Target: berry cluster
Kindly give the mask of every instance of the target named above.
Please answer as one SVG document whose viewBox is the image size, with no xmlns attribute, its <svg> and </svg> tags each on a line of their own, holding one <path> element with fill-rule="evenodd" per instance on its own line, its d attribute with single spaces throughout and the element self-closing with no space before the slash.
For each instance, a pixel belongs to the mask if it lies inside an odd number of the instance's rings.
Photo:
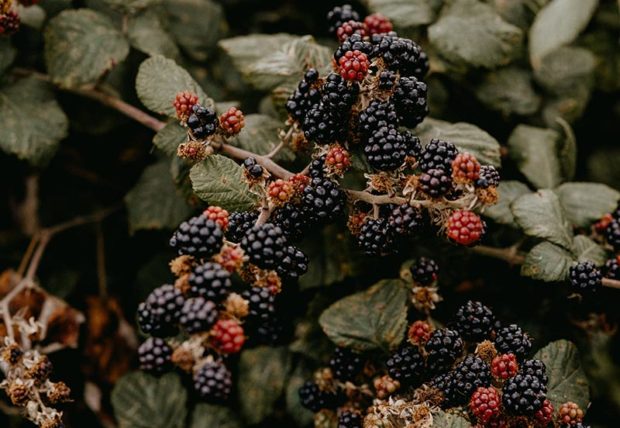
<svg viewBox="0 0 620 428">
<path fill-rule="evenodd" d="M 21 22 L 20 16 L 18 15 L 16 6 L 15 8 L 12 0 L 2 0 L 0 3 L 0 36 L 10 36 L 14 34 L 19 30 Z M 28 4 L 24 4 L 24 6 L 28 6 Z"/>
<path fill-rule="evenodd" d="M 570 282 L 577 293 L 592 293 L 597 291 L 602 285 L 603 279 L 620 280 L 620 200 L 616 208 L 613 212 L 606 214 L 592 226 L 593 235 L 599 240 L 601 244 L 607 248 L 612 255 L 601 268 L 590 261 L 581 261 L 575 264 L 570 268 L 569 275 Z"/>
</svg>

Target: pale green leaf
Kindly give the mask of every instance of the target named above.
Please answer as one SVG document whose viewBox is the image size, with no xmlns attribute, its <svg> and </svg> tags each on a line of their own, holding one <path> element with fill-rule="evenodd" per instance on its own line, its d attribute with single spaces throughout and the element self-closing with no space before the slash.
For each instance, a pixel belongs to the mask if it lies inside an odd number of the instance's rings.
<svg viewBox="0 0 620 428">
<path fill-rule="evenodd" d="M 232 140 L 231 144 L 235 145 L 251 152 L 263 155 L 270 153 L 280 142 L 279 133 L 284 127 L 284 123 L 269 116 L 258 114 L 250 114 L 245 116 L 245 125 L 237 137 Z M 276 161 L 281 160 L 285 160 L 290 161 L 294 159 L 294 154 L 289 150 L 284 149 L 279 151 L 274 158 Z"/>
<path fill-rule="evenodd" d="M 135 48 L 151 56 L 160 55 L 176 60 L 179 56 L 179 51 L 173 39 L 163 26 L 157 13 L 148 10 L 132 17 L 128 18 L 128 36 L 130 44 Z"/>
<path fill-rule="evenodd" d="M 568 219 L 572 225 L 580 227 L 588 227 L 594 222 L 601 218 L 604 214 L 612 212 L 620 199 L 620 192 L 617 191 L 604 184 L 596 183 L 578 182 L 564 183 L 555 190 L 559 197 L 560 201 Z"/>
<path fill-rule="evenodd" d="M 570 46 L 559 48 L 542 58 L 540 65 L 534 72 L 535 81 L 552 94 L 562 95 L 568 92 L 575 92 L 575 87 L 583 87 L 589 90 L 593 85 L 594 72 L 596 64 L 596 57 L 588 50 L 583 48 Z"/>
<path fill-rule="evenodd" d="M 492 72 L 487 73 L 481 83 L 476 89 L 476 95 L 480 101 L 492 109 L 500 112 L 505 115 L 515 114 L 522 115 L 530 115 L 536 112 L 540 105 L 541 100 L 539 95 L 535 91 L 532 84 L 532 76 L 529 71 L 515 67 L 508 67 Z"/>
<path fill-rule="evenodd" d="M 497 204 L 487 207 L 482 214 L 501 224 L 512 225 L 516 225 L 511 209 L 511 205 L 518 197 L 531 192 L 527 185 L 518 181 L 502 180 L 497 189 L 499 197 Z"/>
<path fill-rule="evenodd" d="M 374 13 L 380 13 L 389 18 L 397 30 L 404 30 L 430 24 L 435 20 L 438 10 L 441 6 L 441 0 L 365 0 L 364 2 L 370 11 Z"/>
<path fill-rule="evenodd" d="M 167 155 L 170 156 L 175 156 L 179 145 L 187 140 L 187 130 L 176 121 L 173 121 L 166 124 L 166 126 L 156 133 L 153 139 L 153 144 Z"/>
<path fill-rule="evenodd" d="M 573 236 L 571 227 L 561 206 L 558 196 L 552 190 L 544 189 L 534 193 L 523 195 L 516 199 L 513 203 L 511 207 L 516 222 L 523 230 L 526 235 L 539 238 L 546 239 L 567 249 L 571 249 Z"/>
<path fill-rule="evenodd" d="M 41 30 L 46 19 L 46 13 L 44 9 L 39 5 L 33 5 L 25 7 L 20 4 L 19 3 L 17 7 L 20 20 L 22 25 L 25 25 L 38 30 Z"/>
<path fill-rule="evenodd" d="M 578 258 L 578 261 L 590 261 L 599 266 L 604 265 L 608 257 L 605 249 L 600 245 L 587 236 L 581 235 L 574 236 L 572 253 Z"/>
<path fill-rule="evenodd" d="M 222 405 L 209 404 L 205 403 L 200 403 L 195 408 L 192 414 L 189 428 L 242 428 L 242 425 L 234 410 L 229 407 Z"/>
<path fill-rule="evenodd" d="M 531 249 L 527 255 L 521 269 L 521 275 L 548 282 L 563 281 L 568 277 L 569 269 L 574 260 L 570 252 L 550 242 L 542 242 Z"/>
</svg>

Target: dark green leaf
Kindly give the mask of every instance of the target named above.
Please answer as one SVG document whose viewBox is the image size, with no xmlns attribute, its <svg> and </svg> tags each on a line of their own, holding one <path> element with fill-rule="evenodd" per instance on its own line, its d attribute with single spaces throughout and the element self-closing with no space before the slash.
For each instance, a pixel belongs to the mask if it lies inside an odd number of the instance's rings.
<svg viewBox="0 0 620 428">
<path fill-rule="evenodd" d="M 520 196 L 532 192 L 523 182 L 506 180 L 508 181 L 501 181 L 498 187 L 498 191 L 499 199 L 497 204 L 484 209 L 483 214 L 488 217 L 501 224 L 512 225 L 516 225 L 511 209 L 512 202 Z"/>
<path fill-rule="evenodd" d="M 128 21 L 128 36 L 130 44 L 135 48 L 149 55 L 161 55 L 176 60 L 179 56 L 179 51 L 173 39 L 163 26 L 157 13 L 148 10 L 144 12 L 132 17 Z"/>
<path fill-rule="evenodd" d="M 187 130 L 176 121 L 173 121 L 166 124 L 166 126 L 156 133 L 153 139 L 153 144 L 167 155 L 170 156 L 175 156 L 179 145 L 187 140 Z"/>
<path fill-rule="evenodd" d="M 510 150 L 511 157 L 515 160 L 520 170 L 536 188 L 553 188 L 560 184 L 562 180 L 561 168 L 558 156 L 558 143 L 560 136 L 558 132 L 551 129 L 546 129 L 534 127 L 527 125 L 519 125 L 513 131 L 508 140 L 508 146 Z"/>
<path fill-rule="evenodd" d="M 241 428 L 242 425 L 234 411 L 228 406 L 210 404 L 202 403 L 197 405 L 192 414 L 189 428 Z"/>
<path fill-rule="evenodd" d="M 568 272 L 570 267 L 573 262 L 573 258 L 570 252 L 556 245 L 549 242 L 542 242 L 531 249 L 527 255 L 524 263 L 521 268 L 521 275 L 535 279 L 550 282 L 565 280 L 568 276 Z"/>
<path fill-rule="evenodd" d="M 575 47 L 562 47 L 543 57 L 540 67 L 534 71 L 534 76 L 537 82 L 547 90 L 552 93 L 558 95 L 562 95 L 568 92 L 574 92 L 576 87 L 584 87 L 589 90 L 593 84 L 593 78 L 596 62 L 595 56 L 589 51 L 583 48 Z"/>
<path fill-rule="evenodd" d="M 563 184 L 555 190 L 559 197 L 560 201 L 568 219 L 574 226 L 583 227 L 588 227 L 594 222 L 601 218 L 604 214 L 612 212 L 615 208 L 620 197 L 620 193 L 606 185 L 598 183 L 573 182 Z"/>
<path fill-rule="evenodd" d="M 278 135 L 280 130 L 284 129 L 284 123 L 269 116 L 258 114 L 250 114 L 245 116 L 245 125 L 237 137 L 231 141 L 232 144 L 254 153 L 265 155 L 271 152 L 281 141 Z M 273 159 L 277 161 L 282 160 L 290 161 L 294 159 L 294 154 L 291 150 L 283 149 Z"/>
<path fill-rule="evenodd" d="M 535 91 L 532 85 L 532 76 L 529 71 L 515 67 L 507 67 L 494 72 L 487 73 L 483 81 L 476 89 L 476 95 L 483 103 L 494 110 L 500 111 L 504 115 L 516 114 L 521 115 L 531 115 L 537 111 L 541 102 L 540 97 Z"/>
<path fill-rule="evenodd" d="M 608 257 L 605 249 L 590 238 L 583 235 L 579 235 L 574 237 L 572 251 L 579 261 L 591 261 L 597 265 L 600 266 L 604 265 Z"/>
<path fill-rule="evenodd" d="M 430 24 L 435 20 L 438 9 L 441 7 L 441 0 L 364 0 L 365 3 L 370 11 L 374 13 L 380 13 L 389 18 L 397 30 L 404 30 Z"/>
</svg>

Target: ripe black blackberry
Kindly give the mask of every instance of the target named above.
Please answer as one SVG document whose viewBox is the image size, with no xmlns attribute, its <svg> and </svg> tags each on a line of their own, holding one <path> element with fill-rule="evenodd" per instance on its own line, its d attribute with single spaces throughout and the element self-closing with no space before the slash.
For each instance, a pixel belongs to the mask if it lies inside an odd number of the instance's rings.
<svg viewBox="0 0 620 428">
<path fill-rule="evenodd" d="M 155 337 L 150 337 L 138 347 L 138 354 L 140 369 L 146 371 L 159 374 L 168 371 L 171 367 L 171 363 L 172 349 L 163 339 Z"/>
<path fill-rule="evenodd" d="M 412 128 L 418 125 L 428 115 L 429 111 L 427 100 L 427 84 L 413 77 L 400 77 L 397 85 L 391 98 L 398 112 L 400 124 Z"/>
<path fill-rule="evenodd" d="M 432 139 L 423 150 L 419 160 L 419 166 L 422 171 L 428 171 L 432 169 L 442 169 L 451 174 L 452 168 L 452 162 L 458 153 L 457 149 L 452 143 L 445 141 L 436 139 Z"/>
<path fill-rule="evenodd" d="M 604 276 L 611 279 L 618 280 L 620 279 L 620 265 L 617 257 L 613 257 L 615 258 L 608 259 L 605 264 L 604 272 Z"/>
<path fill-rule="evenodd" d="M 330 179 L 317 177 L 312 179 L 310 183 L 304 190 L 303 198 L 302 202 L 309 216 L 309 221 L 323 223 L 330 222 L 341 216 L 344 210 L 346 199 L 345 193 L 341 190 L 338 184 Z"/>
<path fill-rule="evenodd" d="M 413 280 L 420 284 L 424 286 L 430 285 L 437 280 L 438 275 L 439 271 L 439 267 L 435 260 L 425 257 L 420 257 L 416 262 L 411 265 L 410 270 Z"/>
<path fill-rule="evenodd" d="M 189 255 L 198 258 L 207 258 L 219 252 L 223 243 L 224 234 L 220 227 L 217 223 L 203 215 L 198 215 L 182 223 L 174 233 L 170 240 L 170 246 L 176 250 L 179 255 Z"/>
<path fill-rule="evenodd" d="M 426 371 L 424 358 L 417 347 L 413 346 L 408 342 L 402 346 L 394 353 L 390 356 L 386 363 L 388 374 L 394 379 L 398 380 L 401 384 L 408 385 L 413 385 L 421 381 Z"/>
<path fill-rule="evenodd" d="M 481 303 L 482 302 L 469 300 L 457 310 L 454 328 L 467 340 L 474 341 L 480 341 L 487 338 L 490 334 L 495 324 L 495 318 L 491 309 Z"/>
<path fill-rule="evenodd" d="M 412 236 L 420 232 L 424 225 L 424 217 L 422 211 L 411 206 L 407 203 L 394 207 L 389 216 L 388 221 L 390 228 L 396 233 L 400 235 Z"/>
<path fill-rule="evenodd" d="M 373 49 L 373 45 L 369 42 L 365 40 L 360 34 L 354 34 L 341 43 L 334 53 L 334 58 L 337 64 L 340 59 L 346 52 L 351 51 L 360 51 L 368 56 L 372 53 Z"/>
<path fill-rule="evenodd" d="M 170 332 L 168 331 L 160 332 L 161 327 L 158 319 L 154 315 L 151 308 L 145 302 L 141 302 L 138 306 L 137 311 L 136 320 L 139 327 L 141 331 L 145 334 L 165 337 L 174 334 L 174 330 L 172 330 L 171 334 L 166 334 Z"/>
<path fill-rule="evenodd" d="M 496 334 L 494 342 L 497 351 L 502 354 L 512 353 L 519 359 L 525 358 L 529 353 L 532 346 L 531 340 L 528 334 L 522 331 L 522 330 L 517 324 L 509 324 L 511 325 L 503 326 L 496 330 Z"/>
<path fill-rule="evenodd" d="M 386 171 L 391 171 L 396 169 L 404 163 L 406 157 L 409 153 L 408 141 L 403 134 L 395 128 L 384 126 L 370 136 L 364 146 L 364 153 L 370 165 L 377 170 Z"/>
<path fill-rule="evenodd" d="M 360 16 L 357 11 L 354 10 L 350 4 L 343 4 L 345 5 L 335 7 L 327 13 L 327 19 L 329 26 L 329 33 L 335 34 L 337 29 L 344 23 L 350 20 L 356 21 L 360 21 Z"/>
<path fill-rule="evenodd" d="M 218 314 L 216 304 L 202 297 L 195 297 L 187 299 L 181 311 L 180 322 L 181 326 L 190 334 L 207 331 L 214 325 L 217 320 Z"/>
<path fill-rule="evenodd" d="M 463 352 L 464 347 L 464 343 L 458 332 L 447 328 L 435 330 L 425 345 L 425 349 L 427 353 L 427 363 L 428 367 L 431 371 L 436 373 L 450 368 L 457 358 L 459 358 Z"/>
<path fill-rule="evenodd" d="M 229 215 L 229 221 L 228 228 L 226 232 L 226 236 L 231 242 L 239 243 L 247 231 L 252 228 L 258 218 L 259 214 L 258 211 L 244 211 L 240 212 L 234 212 Z"/>
<path fill-rule="evenodd" d="M 397 75 L 394 71 L 388 70 L 384 70 L 379 73 L 377 77 L 378 83 L 378 88 L 381 90 L 392 90 L 396 82 Z"/>
<path fill-rule="evenodd" d="M 586 292 L 594 292 L 602 286 L 602 275 L 600 271 L 593 262 L 589 261 L 578 262 L 576 265 L 570 267 L 569 272 L 569 276 L 571 284 L 577 291 Z"/>
<path fill-rule="evenodd" d="M 372 53 L 369 55 L 373 58 L 381 57 L 389 70 L 399 71 L 401 75 L 413 76 L 418 79 L 422 79 L 428 71 L 428 59 L 419 45 L 409 39 L 398 37 L 394 31 L 386 34 L 376 34 L 371 36 L 370 41 L 373 46 Z"/>
<path fill-rule="evenodd" d="M 438 375 L 433 378 L 428 382 L 428 386 L 435 389 L 441 393 L 443 399 L 441 403 L 441 407 L 444 408 L 452 407 L 456 397 L 456 392 L 454 389 L 453 372 L 449 371 Z"/>
<path fill-rule="evenodd" d="M 330 368 L 335 378 L 343 382 L 347 381 L 351 381 L 360 373 L 363 368 L 364 362 L 360 354 L 350 349 L 341 347 L 336 347 L 329 363 Z"/>
<path fill-rule="evenodd" d="M 348 84 L 346 80 L 342 78 L 339 74 L 332 73 L 328 75 L 322 88 L 322 97 L 321 101 L 326 108 L 338 116 L 345 116 L 349 111 L 358 98 L 360 89 L 358 84 L 355 82 Z"/>
<path fill-rule="evenodd" d="M 351 410 L 346 410 L 339 413 L 338 424 L 338 428 L 362 428 L 363 420 L 361 415 L 359 412 Z"/>
<path fill-rule="evenodd" d="M 250 289 L 246 290 L 242 293 L 242 297 L 249 302 L 249 317 L 261 320 L 267 320 L 275 313 L 275 296 L 267 287 L 251 287 Z"/>
<path fill-rule="evenodd" d="M 223 268 L 219 263 L 211 262 L 207 262 L 196 267 L 190 274 L 188 280 L 190 287 L 190 295 L 203 297 L 214 302 L 220 302 L 226 298 L 230 292 L 232 284 L 230 277 L 230 272 Z"/>
<path fill-rule="evenodd" d="M 301 126 L 307 140 L 320 144 L 329 144 L 346 138 L 347 130 L 347 124 L 348 120 L 341 115 L 326 107 L 324 104 L 321 103 L 312 107 L 307 113 Z"/>
<path fill-rule="evenodd" d="M 319 75 L 316 69 L 310 68 L 312 69 L 307 70 L 302 81 L 298 85 L 298 86 L 291 96 L 289 97 L 285 106 L 291 117 L 301 123 L 311 108 L 319 103 L 321 99 L 321 90 L 314 85 L 318 80 Z"/>
<path fill-rule="evenodd" d="M 209 401 L 223 401 L 228 398 L 232 389 L 232 377 L 230 372 L 222 361 L 208 361 L 195 372 L 193 378 L 194 388 L 202 399 Z"/>
<path fill-rule="evenodd" d="M 422 173 L 419 177 L 419 185 L 421 190 L 427 195 L 433 198 L 443 196 L 450 192 L 453 186 L 452 180 L 449 172 L 440 168 L 433 168 Z"/>
<path fill-rule="evenodd" d="M 607 241 L 616 251 L 620 251 L 620 220 L 614 218 L 609 224 L 605 231 L 605 237 Z"/>
<path fill-rule="evenodd" d="M 282 322 L 277 315 L 271 315 L 268 319 L 255 321 L 252 320 L 244 325 L 244 331 L 246 331 L 249 337 L 248 345 L 249 344 L 253 346 L 260 345 L 264 345 L 273 346 L 278 344 L 282 341 L 285 331 Z"/>
<path fill-rule="evenodd" d="M 386 127 L 391 129 L 398 126 L 398 116 L 395 108 L 393 104 L 389 102 L 382 102 L 378 100 L 374 100 L 369 104 L 367 108 L 361 111 L 359 115 L 359 131 L 362 135 L 363 139 L 367 139 L 376 134 L 381 129 Z"/>
<path fill-rule="evenodd" d="M 520 373 L 530 375 L 536 377 L 542 384 L 547 385 L 548 379 L 546 372 L 546 365 L 541 360 L 535 359 L 524 360 L 519 366 Z"/>
<path fill-rule="evenodd" d="M 387 255 L 393 253 L 395 249 L 394 242 L 394 236 L 393 231 L 389 226 L 387 219 L 383 217 L 379 217 L 378 219 L 367 218 L 363 224 L 357 237 L 357 243 L 364 253 L 371 256 L 378 256 Z"/>
<path fill-rule="evenodd" d="M 476 355 L 470 354 L 454 368 L 452 379 L 453 384 L 452 387 L 455 393 L 452 399 L 460 404 L 464 404 L 468 401 L 475 390 L 479 387 L 487 387 L 491 385 L 492 379 L 491 373 L 489 365 Z"/>
<path fill-rule="evenodd" d="M 187 124 L 191 132 L 192 136 L 196 139 L 202 140 L 215 133 L 219 124 L 218 114 L 212 109 L 204 107 L 198 104 L 197 104 L 192 107 L 192 112 L 187 120 Z"/>
<path fill-rule="evenodd" d="M 273 269 L 277 267 L 280 261 L 284 256 L 284 251 L 287 243 L 281 228 L 271 223 L 264 223 L 266 224 L 256 225 L 249 229 L 241 240 L 241 246 L 245 253 L 249 258 L 250 262 L 263 269 Z"/>
<path fill-rule="evenodd" d="M 321 390 L 315 382 L 311 381 L 306 381 L 298 391 L 301 405 L 306 408 L 315 413 L 323 409 L 335 409 L 342 401 L 340 394 L 336 392 Z"/>
<path fill-rule="evenodd" d="M 519 373 L 515 376 L 507 380 L 502 389 L 502 403 L 506 411 L 511 414 L 520 415 L 531 416 L 542 407 L 545 399 L 547 390 L 545 385 L 535 376 Z"/>
<path fill-rule="evenodd" d="M 324 167 L 326 158 L 326 155 L 323 155 L 312 160 L 309 169 L 309 176 L 312 178 L 325 178 L 325 171 Z"/>
<path fill-rule="evenodd" d="M 288 203 L 274 211 L 272 215 L 271 220 L 274 224 L 280 227 L 285 235 L 288 241 L 292 242 L 296 242 L 302 239 L 308 229 L 309 221 L 308 222 L 309 216 L 303 205 L 299 205 Z"/>
<path fill-rule="evenodd" d="M 479 177 L 475 184 L 476 186 L 480 188 L 497 187 L 500 182 L 500 175 L 496 168 L 490 165 L 483 165 L 480 169 Z"/>
<path fill-rule="evenodd" d="M 406 140 L 406 144 L 408 148 L 407 156 L 415 158 L 416 160 L 420 158 L 422 152 L 422 148 L 421 144 L 420 139 L 412 134 L 408 131 L 403 131 L 402 133 Z"/>
<path fill-rule="evenodd" d="M 253 179 L 258 179 L 262 177 L 264 173 L 264 169 L 257 161 L 254 157 L 249 157 L 244 160 L 243 165 L 247 174 Z"/>
<path fill-rule="evenodd" d="M 164 337 L 174 335 L 177 329 L 176 325 L 178 322 L 185 299 L 179 290 L 172 285 L 167 284 L 159 287 L 153 290 L 146 299 L 142 308 L 139 308 L 139 315 L 148 311 L 150 315 L 144 318 L 151 323 L 153 329 L 148 333 L 155 336 Z"/>
<path fill-rule="evenodd" d="M 308 271 L 308 258 L 301 250 L 294 246 L 286 246 L 284 249 L 284 255 L 277 266 L 276 271 L 282 279 L 297 279 L 302 275 Z"/>
</svg>

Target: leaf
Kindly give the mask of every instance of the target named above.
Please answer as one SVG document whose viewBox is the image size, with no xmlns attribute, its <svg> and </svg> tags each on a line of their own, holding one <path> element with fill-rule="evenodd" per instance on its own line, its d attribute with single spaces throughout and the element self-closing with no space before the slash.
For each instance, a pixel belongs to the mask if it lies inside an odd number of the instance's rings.
<svg viewBox="0 0 620 428">
<path fill-rule="evenodd" d="M 180 125 L 177 121 L 173 121 L 166 124 L 166 126 L 157 132 L 153 139 L 153 143 L 156 147 L 164 152 L 168 156 L 175 156 L 179 145 L 187 140 L 187 132 L 184 127 Z"/>
<path fill-rule="evenodd" d="M 540 66 L 542 58 L 564 45 L 570 44 L 586 27 L 598 5 L 598 0 L 553 0 L 538 12 L 529 32 L 529 46 L 530 62 L 535 70 Z"/>
<path fill-rule="evenodd" d="M 12 46 L 10 38 L 0 38 L 0 75 L 12 64 L 18 51 Z"/>
<path fill-rule="evenodd" d="M 237 137 L 230 142 L 232 144 L 254 153 L 265 155 L 271 152 L 280 142 L 278 134 L 283 127 L 283 123 L 269 116 L 258 114 L 250 114 L 245 116 L 245 125 Z M 275 161 L 282 160 L 290 161 L 294 159 L 294 154 L 291 150 L 283 149 L 274 158 Z"/>
<path fill-rule="evenodd" d="M 124 14 L 134 14 L 151 6 L 157 4 L 161 2 L 161 0 L 104 0 L 104 2 L 112 8 L 119 11 Z"/>
<path fill-rule="evenodd" d="M 500 146 L 498 141 L 486 132 L 474 125 L 462 122 L 452 123 L 431 118 L 427 118 L 415 129 L 415 133 L 426 143 L 434 138 L 446 140 L 455 144 L 460 150 L 468 152 L 476 156 L 480 163 L 492 165 L 497 167 L 501 167 Z"/>
<path fill-rule="evenodd" d="M 553 188 L 560 184 L 562 180 L 561 169 L 558 154 L 558 142 L 561 136 L 556 130 L 533 127 L 528 125 L 518 125 L 511 134 L 508 140 L 508 145 L 511 156 L 516 162 L 519 169 L 532 184 L 537 188 Z"/>
<path fill-rule="evenodd" d="M 125 197 L 128 213 L 129 226 L 131 233 L 145 229 L 172 229 L 192 214 L 192 210 L 178 190 L 177 190 L 170 174 L 170 165 L 168 159 L 165 158 L 157 163 L 147 167 L 137 183 Z"/>
<path fill-rule="evenodd" d="M 430 24 L 435 21 L 437 11 L 441 5 L 441 0 L 366 0 L 364 2 L 369 10 L 374 13 L 380 13 L 388 17 L 398 30 L 408 29 Z"/>
<path fill-rule="evenodd" d="M 295 369 L 287 381 L 286 390 L 286 400 L 287 412 L 295 421 L 299 427 L 309 426 L 313 425 L 314 418 L 314 414 L 303 406 L 300 402 L 299 389 L 308 379 L 312 378 L 312 371 L 300 360 Z"/>
<path fill-rule="evenodd" d="M 180 54 L 178 49 L 173 39 L 163 26 L 157 13 L 148 10 L 140 14 L 129 18 L 128 23 L 128 36 L 131 46 L 151 56 L 160 55 L 173 59 L 178 59 Z"/>
<path fill-rule="evenodd" d="M 3 89 L 0 93 L 0 148 L 4 151 L 37 166 L 43 166 L 54 156 L 60 141 L 68 135 L 68 119 L 55 99 L 53 91 L 49 84 L 32 78 L 27 78 L 18 81 Z"/>
<path fill-rule="evenodd" d="M 607 254 L 604 248 L 588 237 L 583 235 L 574 236 L 572 253 L 578 258 L 578 261 L 592 261 L 595 265 L 600 266 L 604 265 L 607 259 Z"/>
<path fill-rule="evenodd" d="M 531 192 L 527 185 L 518 181 L 501 181 L 498 187 L 499 200 L 497 204 L 484 209 L 483 214 L 488 217 L 501 224 L 512 225 L 516 226 L 511 209 L 511 205 L 518 197 Z"/>
<path fill-rule="evenodd" d="M 97 82 L 103 75 L 125 59 L 129 52 L 129 45 L 123 36 L 104 15 L 87 9 L 63 11 L 49 22 L 44 33 L 45 45 L 45 60 L 48 72 L 54 82 L 65 87 L 76 87 Z"/>
<path fill-rule="evenodd" d="M 521 275 L 548 282 L 563 281 L 568 277 L 569 268 L 573 262 L 573 257 L 568 251 L 556 245 L 549 242 L 542 242 L 531 249 L 527 255 L 521 269 Z"/>
<path fill-rule="evenodd" d="M 597 149 L 588 157 L 587 162 L 588 178 L 593 181 L 601 182 L 607 184 L 616 188 L 620 188 L 620 169 L 616 167 L 620 162 L 620 148 L 606 147 L 602 147 Z"/>
<path fill-rule="evenodd" d="M 471 428 L 472 426 L 467 419 L 460 415 L 456 413 L 450 413 L 442 410 L 438 410 L 433 413 L 433 427 L 450 428 Z"/>
<path fill-rule="evenodd" d="M 217 205 L 230 211 L 245 210 L 255 207 L 258 202 L 259 198 L 256 194 L 250 192 L 249 187 L 244 178 L 242 168 L 229 158 L 219 155 L 209 155 L 206 160 L 193 166 L 190 172 L 190 177 L 194 191 L 199 198 L 206 201 L 211 205 Z"/>
<path fill-rule="evenodd" d="M 572 342 L 565 340 L 559 340 L 550 343 L 535 354 L 534 358 L 539 359 L 545 363 L 549 380 L 547 387 L 548 388 L 547 397 L 556 409 L 562 404 L 569 401 L 577 403 L 581 409 L 587 409 L 590 401 L 588 381 L 582 366 L 581 361 L 577 347 Z"/>
<path fill-rule="evenodd" d="M 283 347 L 275 348 L 263 346 L 242 352 L 239 363 L 238 389 L 239 393 L 240 410 L 246 421 L 251 425 L 258 424 L 273 412 L 274 407 L 284 390 L 286 377 L 290 364 L 290 357 L 287 349 Z"/>
<path fill-rule="evenodd" d="M 41 6 L 37 5 L 32 5 L 28 7 L 25 7 L 18 3 L 17 9 L 21 24 L 33 28 L 37 30 L 41 30 L 46 19 L 46 12 Z"/>
<path fill-rule="evenodd" d="M 537 192 L 521 196 L 514 201 L 511 208 L 516 221 L 523 230 L 526 235 L 540 238 L 548 240 L 565 248 L 570 249 L 572 245 L 572 230 L 569 223 L 566 218 L 558 197 L 552 190 L 545 189 Z"/>
<path fill-rule="evenodd" d="M 188 428 L 241 428 L 242 425 L 234 411 L 230 408 L 222 405 L 216 405 L 212 404 L 200 403 L 196 407 L 192 413 L 191 422 Z"/>
<path fill-rule="evenodd" d="M 545 56 L 541 61 L 540 66 L 534 70 L 535 81 L 552 94 L 563 95 L 567 92 L 575 92 L 575 87 L 582 87 L 588 90 L 593 86 L 593 80 L 596 63 L 596 57 L 589 50 L 578 47 L 567 46 L 558 49 Z"/>
<path fill-rule="evenodd" d="M 186 406 L 187 392 L 181 383 L 178 375 L 174 373 L 168 373 L 159 378 L 140 372 L 134 372 L 122 377 L 117 383 L 112 391 L 111 400 L 115 416 L 121 428 L 183 428 L 187 412 Z"/>
<path fill-rule="evenodd" d="M 588 227 L 594 222 L 598 220 L 605 214 L 614 211 L 620 199 L 620 192 L 617 191 L 604 184 L 583 182 L 573 182 L 563 184 L 554 190 L 558 196 L 568 219 L 574 226 L 581 227 Z"/>
<path fill-rule="evenodd" d="M 177 117 L 173 103 L 178 92 L 189 91 L 198 95 L 199 102 L 206 106 L 212 106 L 213 102 L 209 99 L 202 89 L 186 70 L 176 64 L 173 60 L 160 56 L 155 56 L 146 60 L 140 65 L 136 81 L 136 90 L 141 102 L 149 109 L 154 112 L 172 117 Z"/>
<path fill-rule="evenodd" d="M 572 129 L 568 123 L 563 118 L 559 117 L 556 120 L 564 132 L 564 135 L 560 142 L 559 154 L 559 158 L 562 175 L 564 181 L 571 181 L 575 178 L 577 163 L 577 145 L 576 138 Z"/>
<path fill-rule="evenodd" d="M 486 74 L 483 81 L 476 89 L 476 95 L 480 101 L 489 107 L 500 112 L 505 115 L 516 114 L 524 116 L 534 114 L 539 108 L 541 101 L 540 97 L 535 91 L 532 84 L 532 76 L 530 72 L 516 67 L 507 67 L 494 72 L 490 72 Z"/>
<path fill-rule="evenodd" d="M 450 63 L 475 67 L 493 68 L 506 64 L 518 54 L 523 38 L 522 30 L 502 20 L 492 7 L 476 0 L 460 0 L 447 4 L 444 8 L 438 21 L 429 27 L 429 40 L 438 53 Z"/>
<path fill-rule="evenodd" d="M 408 292 L 401 280 L 383 280 L 366 290 L 341 299 L 325 310 L 319 318 L 319 322 L 326 334 L 337 346 L 352 348 L 362 351 L 377 349 L 389 350 L 398 346 L 402 340 L 406 326 Z"/>
</svg>

